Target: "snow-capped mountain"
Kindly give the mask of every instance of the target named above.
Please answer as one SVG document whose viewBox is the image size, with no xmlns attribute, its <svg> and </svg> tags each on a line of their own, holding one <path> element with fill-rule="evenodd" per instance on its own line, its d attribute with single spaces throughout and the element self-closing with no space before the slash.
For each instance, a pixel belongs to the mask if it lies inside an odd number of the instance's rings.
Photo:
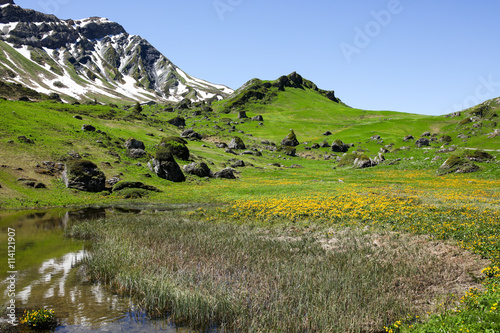
<svg viewBox="0 0 500 333">
<path fill-rule="evenodd" d="M 128 34 L 122 26 L 105 18 L 94 17 L 78 20 L 61 20 L 54 16 L 19 7 L 11 1 L 0 1 L 0 70 L 0 79 L 9 82 L 20 83 L 45 94 L 56 93 L 66 100 L 93 99 L 110 101 L 114 100 L 179 102 L 184 99 L 195 101 L 221 99 L 231 94 L 233 90 L 223 85 L 217 85 L 188 75 L 175 65 L 144 39 L 139 36 Z"/>
</svg>

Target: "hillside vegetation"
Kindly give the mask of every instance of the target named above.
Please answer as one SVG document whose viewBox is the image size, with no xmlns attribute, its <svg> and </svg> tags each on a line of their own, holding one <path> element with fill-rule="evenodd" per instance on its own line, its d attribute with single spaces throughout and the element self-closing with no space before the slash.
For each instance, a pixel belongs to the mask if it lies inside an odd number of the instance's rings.
<svg viewBox="0 0 500 333">
<path fill-rule="evenodd" d="M 253 329 L 257 331 L 421 332 L 498 330 L 499 316 L 500 240 L 499 217 L 500 98 L 451 115 L 429 116 L 388 111 L 361 110 L 346 105 L 332 92 L 321 90 L 294 72 L 275 81 L 252 80 L 226 100 L 210 103 L 184 101 L 176 105 L 104 105 L 95 100 L 84 104 L 65 104 L 55 100 L 23 96 L 23 90 L 17 85 L 0 90 L 7 98 L 10 91 L 17 91 L 10 99 L 0 100 L 0 209 L 11 209 L 71 206 L 137 206 L 155 211 L 132 219 L 119 217 L 73 225 L 66 231 L 69 236 L 93 241 L 93 257 L 83 263 L 91 280 L 104 283 L 116 292 L 133 296 L 152 315 L 171 314 L 174 322 L 203 328 L 216 326 L 236 330 Z M 158 214 L 169 204 L 186 203 L 190 211 Z M 92 185 L 81 191 L 84 182 Z"/>
</svg>

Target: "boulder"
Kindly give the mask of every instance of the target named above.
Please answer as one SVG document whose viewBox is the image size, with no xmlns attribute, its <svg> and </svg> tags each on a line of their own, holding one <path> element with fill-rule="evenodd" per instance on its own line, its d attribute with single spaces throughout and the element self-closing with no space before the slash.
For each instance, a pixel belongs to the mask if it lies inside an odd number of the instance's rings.
<svg viewBox="0 0 500 333">
<path fill-rule="evenodd" d="M 361 155 L 358 157 L 356 157 L 353 164 L 354 168 L 364 168 L 371 167 L 375 165 L 376 165 L 375 162 L 365 155 Z"/>
<path fill-rule="evenodd" d="M 287 146 L 283 147 L 284 154 L 291 157 L 295 157 L 296 155 L 296 148 L 294 147 Z"/>
<path fill-rule="evenodd" d="M 202 139 L 202 135 L 196 132 L 191 128 L 192 129 L 187 129 L 182 132 L 180 136 L 183 138 L 186 138 L 193 141 L 196 140 L 200 140 Z"/>
<path fill-rule="evenodd" d="M 212 172 L 206 163 L 202 162 L 198 163 L 195 162 L 190 164 L 183 167 L 184 172 L 188 174 L 194 175 L 200 177 L 213 177 L 213 173 Z"/>
<path fill-rule="evenodd" d="M 431 133 L 427 131 L 428 132 L 425 132 L 420 136 L 425 137 L 430 137 L 431 135 Z"/>
<path fill-rule="evenodd" d="M 171 136 L 172 137 L 163 138 L 158 146 L 163 147 L 170 151 L 174 156 L 180 159 L 185 161 L 189 160 L 190 156 L 190 152 L 186 145 L 189 143 L 185 140 L 179 137 Z"/>
<path fill-rule="evenodd" d="M 229 144 L 228 147 L 230 149 L 246 149 L 246 147 L 242 139 L 238 137 L 233 137 L 233 138 Z"/>
<path fill-rule="evenodd" d="M 153 158 L 148 164 L 148 168 L 153 172 L 159 177 L 173 182 L 185 182 L 185 177 L 176 161 L 172 159 L 170 160 L 160 160 Z"/>
<path fill-rule="evenodd" d="M 405 136 L 403 140 L 407 142 L 408 141 L 414 140 L 414 137 L 412 135 L 409 135 Z"/>
<path fill-rule="evenodd" d="M 224 149 L 228 147 L 228 145 L 226 143 L 222 142 L 218 143 L 216 145 L 217 148 Z"/>
<path fill-rule="evenodd" d="M 185 177 L 176 161 L 175 160 L 172 153 L 169 149 L 160 146 L 160 147 L 156 153 L 156 155 L 148 164 L 148 168 L 153 172 L 159 177 L 173 182 L 185 182 Z"/>
<path fill-rule="evenodd" d="M 415 143 L 415 145 L 419 148 L 423 147 L 424 146 L 429 146 L 430 144 L 430 140 L 426 138 L 422 138 L 418 139 Z"/>
<path fill-rule="evenodd" d="M 147 152 L 145 150 L 141 149 L 132 149 L 128 150 L 128 155 L 132 158 L 137 159 L 142 158 L 147 155 Z"/>
<path fill-rule="evenodd" d="M 87 160 L 75 160 L 67 163 L 62 174 L 62 179 L 66 186 L 66 187 L 88 192 L 102 192 L 105 188 L 106 183 L 106 178 L 103 172 L 99 170 L 96 164 Z"/>
<path fill-rule="evenodd" d="M 325 136 L 329 136 L 333 134 L 329 131 L 327 131 L 322 134 Z"/>
<path fill-rule="evenodd" d="M 186 125 L 185 119 L 181 117 L 176 117 L 174 118 L 169 120 L 168 123 L 174 126 L 179 127 L 185 127 Z"/>
<path fill-rule="evenodd" d="M 215 178 L 232 179 L 236 179 L 236 177 L 234 174 L 234 172 L 235 170 L 231 168 L 226 168 L 222 170 L 215 173 Z"/>
<path fill-rule="evenodd" d="M 245 119 L 249 117 L 247 116 L 245 111 L 242 111 L 238 112 L 238 119 Z"/>
<path fill-rule="evenodd" d="M 341 140 L 337 139 L 332 143 L 331 150 L 334 152 L 339 152 L 343 153 L 348 152 L 349 148 L 349 146 L 343 143 Z"/>
<path fill-rule="evenodd" d="M 443 175 L 453 173 L 469 173 L 478 171 L 479 167 L 473 163 L 465 159 L 455 155 L 452 155 L 441 165 L 438 171 L 438 175 Z"/>
<path fill-rule="evenodd" d="M 371 138 L 371 140 L 376 141 L 381 140 L 381 136 L 379 135 L 373 135 Z"/>
<path fill-rule="evenodd" d="M 148 191 L 161 192 L 159 189 L 153 186 L 149 185 L 147 185 L 141 182 L 121 181 L 113 185 L 112 193 L 113 192 L 117 192 L 128 188 L 139 189 L 143 189 Z"/>
<path fill-rule="evenodd" d="M 260 121 L 260 122 L 264 121 L 263 116 L 261 115 L 256 115 L 258 116 L 255 116 L 251 119 L 254 121 Z"/>
<path fill-rule="evenodd" d="M 133 138 L 129 138 L 124 144 L 125 148 L 130 150 L 131 149 L 138 149 L 145 150 L 145 146 L 143 142 L 135 139 Z"/>
<path fill-rule="evenodd" d="M 237 160 L 230 166 L 233 168 L 241 167 L 245 167 L 245 164 L 243 160 Z"/>
<path fill-rule="evenodd" d="M 96 130 L 97 129 L 93 126 L 88 124 L 84 124 L 81 129 L 82 131 L 95 132 Z"/>
<path fill-rule="evenodd" d="M 293 130 L 291 130 L 289 134 L 281 141 L 281 145 L 284 146 L 289 146 L 294 147 L 299 145 L 300 144 Z"/>
</svg>

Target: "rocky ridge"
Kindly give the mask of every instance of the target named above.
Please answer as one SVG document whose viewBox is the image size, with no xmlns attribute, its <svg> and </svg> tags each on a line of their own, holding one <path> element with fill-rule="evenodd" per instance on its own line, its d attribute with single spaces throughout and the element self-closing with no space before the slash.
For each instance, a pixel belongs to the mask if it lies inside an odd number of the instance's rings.
<svg viewBox="0 0 500 333">
<path fill-rule="evenodd" d="M 222 85 L 217 85 L 190 76 L 175 65 L 148 42 L 139 36 L 128 34 L 122 25 L 104 18 L 94 17 L 78 20 L 62 20 L 54 16 L 19 7 L 11 1 L 0 1 L 0 52 L 7 60 L 0 63 L 0 78 L 8 82 L 20 83 L 44 94 L 55 93 L 74 99 L 93 98 L 97 95 L 118 99 L 146 101 L 152 100 L 178 102 L 184 100 L 198 101 L 222 99 L 232 93 L 231 89 Z"/>
</svg>

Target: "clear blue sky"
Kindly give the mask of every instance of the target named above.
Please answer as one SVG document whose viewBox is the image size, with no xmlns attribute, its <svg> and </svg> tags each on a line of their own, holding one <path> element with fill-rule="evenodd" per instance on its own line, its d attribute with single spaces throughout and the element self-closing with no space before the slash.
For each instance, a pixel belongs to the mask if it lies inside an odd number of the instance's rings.
<svg viewBox="0 0 500 333">
<path fill-rule="evenodd" d="M 163 0 L 159 1 L 103 0 L 14 0 L 20 6 L 54 14 L 63 19 L 96 16 L 106 17 L 123 25 L 128 33 L 139 35 L 146 39 L 175 64 L 190 75 L 236 89 L 251 78 L 274 79 L 295 71 L 314 82 L 322 89 L 335 90 L 337 96 L 353 107 L 374 110 L 388 110 L 435 115 L 448 113 L 500 95 L 500 18 L 500 0 L 469 1 L 465 0 L 302 0 Z"/>
</svg>

